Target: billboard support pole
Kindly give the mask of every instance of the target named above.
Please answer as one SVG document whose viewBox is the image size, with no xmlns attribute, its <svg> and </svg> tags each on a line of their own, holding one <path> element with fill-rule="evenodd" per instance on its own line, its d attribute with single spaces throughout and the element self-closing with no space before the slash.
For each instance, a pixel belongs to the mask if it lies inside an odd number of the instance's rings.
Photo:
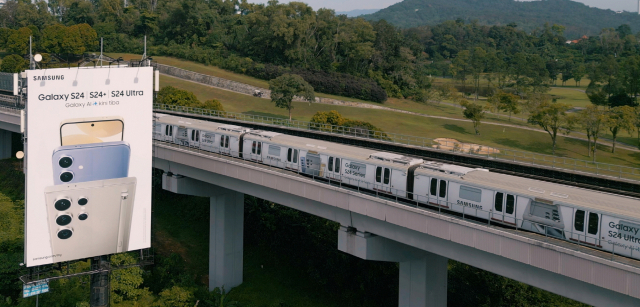
<svg viewBox="0 0 640 307">
<path fill-rule="evenodd" d="M 90 307 L 108 307 L 110 299 L 109 300 L 110 292 L 110 284 L 109 271 L 102 272 L 91 274 L 90 292 Z M 109 263 L 107 256 L 99 256 L 91 259 L 91 264 L 93 269 L 101 269 L 103 268 L 108 269 Z"/>
</svg>

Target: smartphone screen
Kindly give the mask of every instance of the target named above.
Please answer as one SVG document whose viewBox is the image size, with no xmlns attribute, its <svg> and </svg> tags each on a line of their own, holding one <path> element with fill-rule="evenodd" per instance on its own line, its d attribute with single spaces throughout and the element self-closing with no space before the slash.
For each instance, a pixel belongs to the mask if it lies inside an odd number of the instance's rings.
<svg viewBox="0 0 640 307">
<path fill-rule="evenodd" d="M 122 141 L 124 126 L 123 122 L 119 119 L 102 119 L 94 121 L 87 121 L 63 123 L 60 129 L 61 141 L 61 146 L 86 144 L 118 141 Z"/>
</svg>

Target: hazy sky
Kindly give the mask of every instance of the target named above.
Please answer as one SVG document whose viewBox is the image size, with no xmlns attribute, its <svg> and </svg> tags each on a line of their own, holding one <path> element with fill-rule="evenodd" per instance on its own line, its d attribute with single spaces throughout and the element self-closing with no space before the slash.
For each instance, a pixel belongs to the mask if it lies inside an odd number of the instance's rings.
<svg viewBox="0 0 640 307">
<path fill-rule="evenodd" d="M 323 7 L 335 9 L 337 11 L 348 11 L 358 9 L 378 9 L 387 7 L 395 3 L 400 2 L 399 0 L 295 0 L 310 4 L 315 9 L 321 8 Z M 635 0 L 577 0 L 577 2 L 581 2 L 587 5 L 607 9 L 611 9 L 615 11 L 622 10 L 638 12 L 638 2 Z M 249 2 L 262 3 L 266 3 L 268 0 L 249 0 Z M 280 0 L 281 3 L 291 2 L 289 0 Z"/>
</svg>

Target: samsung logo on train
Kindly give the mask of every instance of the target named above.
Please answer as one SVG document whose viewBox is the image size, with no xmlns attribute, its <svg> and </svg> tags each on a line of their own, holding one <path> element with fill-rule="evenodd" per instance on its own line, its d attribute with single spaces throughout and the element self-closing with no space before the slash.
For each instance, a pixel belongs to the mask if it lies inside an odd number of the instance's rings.
<svg viewBox="0 0 640 307">
<path fill-rule="evenodd" d="M 483 210 L 483 207 L 480 205 L 472 203 L 459 200 L 457 200 L 457 204 L 460 205 L 476 209 Z"/>
</svg>

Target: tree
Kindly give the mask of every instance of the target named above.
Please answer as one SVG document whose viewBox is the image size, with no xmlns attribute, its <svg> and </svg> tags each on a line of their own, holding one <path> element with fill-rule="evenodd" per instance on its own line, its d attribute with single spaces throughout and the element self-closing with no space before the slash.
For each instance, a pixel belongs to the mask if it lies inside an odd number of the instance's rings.
<svg viewBox="0 0 640 307">
<path fill-rule="evenodd" d="M 136 301 L 142 298 L 149 299 L 152 293 L 146 288 L 141 288 L 143 281 L 143 270 L 137 266 L 111 271 L 110 280 L 111 294 L 110 298 L 113 305 L 125 301 Z M 121 265 L 123 266 L 135 264 L 138 260 L 130 254 L 126 253 L 111 255 L 111 265 L 116 266 Z"/>
<path fill-rule="evenodd" d="M 23 71 L 28 68 L 28 61 L 22 57 L 14 54 L 4 57 L 0 66 L 0 71 L 10 73 L 18 73 Z"/>
<path fill-rule="evenodd" d="M 66 33 L 66 27 L 60 24 L 56 24 L 51 26 L 46 27 L 42 32 L 41 44 L 41 48 L 45 51 L 49 53 L 54 53 L 59 54 L 62 50 L 62 42 Z"/>
<path fill-rule="evenodd" d="M 275 102 L 276 107 L 288 109 L 289 113 L 289 120 L 291 120 L 291 111 L 293 108 L 292 102 L 295 97 L 299 97 L 309 102 L 315 101 L 315 95 L 313 87 L 306 82 L 303 78 L 298 75 L 289 74 L 285 74 L 272 80 L 269 83 L 269 88 L 271 91 L 272 102 Z"/>
<path fill-rule="evenodd" d="M 510 93 L 502 91 L 503 90 L 498 90 L 495 94 L 488 98 L 488 102 L 497 109 L 501 111 L 508 112 L 510 121 L 512 113 L 516 114 L 520 113 L 519 102 L 519 97 Z"/>
<path fill-rule="evenodd" d="M 612 134 L 613 142 L 612 149 L 612 153 L 615 153 L 616 142 L 618 134 L 621 130 L 625 130 L 631 134 L 634 130 L 634 123 L 636 115 L 633 107 L 627 106 L 617 106 L 619 107 L 614 107 L 609 111 L 607 115 L 606 124 Z"/>
<path fill-rule="evenodd" d="M 78 54 L 83 54 L 86 49 L 79 30 L 78 26 L 71 26 L 66 28 L 65 34 L 62 39 L 61 48 L 61 53 Z"/>
<path fill-rule="evenodd" d="M 588 88 L 587 93 L 587 95 L 591 103 L 596 106 L 607 106 L 609 101 L 607 97 L 607 93 L 603 90 L 601 89 L 591 90 L 591 92 Z"/>
<path fill-rule="evenodd" d="M 210 110 L 219 111 L 224 112 L 224 108 L 222 104 L 217 100 L 213 99 L 209 99 L 211 100 L 207 100 L 200 106 L 198 107 Z"/>
<path fill-rule="evenodd" d="M 572 72 L 572 76 L 576 84 L 576 86 L 579 86 L 582 79 L 586 74 L 586 67 L 583 65 L 585 64 L 579 64 Z"/>
<path fill-rule="evenodd" d="M 29 47 L 29 37 L 32 36 L 32 31 L 27 27 L 23 27 L 14 32 L 7 38 L 6 48 L 8 52 L 20 54 L 27 54 Z"/>
<path fill-rule="evenodd" d="M 462 104 L 464 108 L 463 113 L 464 117 L 472 121 L 475 131 L 476 135 L 480 135 L 478 128 L 481 122 L 485 116 L 485 110 L 480 104 L 466 102 Z"/>
<path fill-rule="evenodd" d="M 168 289 L 164 289 L 159 295 L 161 299 L 152 306 L 157 307 L 189 307 L 194 306 L 194 296 L 192 292 L 182 287 L 178 286 L 174 286 Z"/>
<path fill-rule="evenodd" d="M 548 133 L 552 140 L 552 153 L 555 154 L 557 135 L 560 130 L 563 129 L 568 133 L 571 129 L 571 123 L 566 113 L 572 106 L 562 103 L 549 103 L 548 100 L 538 105 L 529 117 L 528 122 L 539 126 Z"/>
<path fill-rule="evenodd" d="M 162 104 L 180 106 L 187 106 L 191 107 L 195 106 L 199 106 L 202 104 L 193 93 L 188 91 L 179 89 L 172 86 L 165 86 L 158 92 L 156 100 L 157 103 Z"/>
<path fill-rule="evenodd" d="M 595 160 L 595 153 L 597 144 L 597 140 L 600 134 L 603 129 L 605 120 L 604 112 L 598 109 L 598 107 L 594 105 L 590 105 L 584 110 L 579 113 L 578 122 L 580 125 L 586 132 L 588 139 L 588 154 L 591 158 L 592 152 L 594 155 L 594 162 Z M 593 150 L 592 148 L 592 139 L 594 140 Z"/>
</svg>

